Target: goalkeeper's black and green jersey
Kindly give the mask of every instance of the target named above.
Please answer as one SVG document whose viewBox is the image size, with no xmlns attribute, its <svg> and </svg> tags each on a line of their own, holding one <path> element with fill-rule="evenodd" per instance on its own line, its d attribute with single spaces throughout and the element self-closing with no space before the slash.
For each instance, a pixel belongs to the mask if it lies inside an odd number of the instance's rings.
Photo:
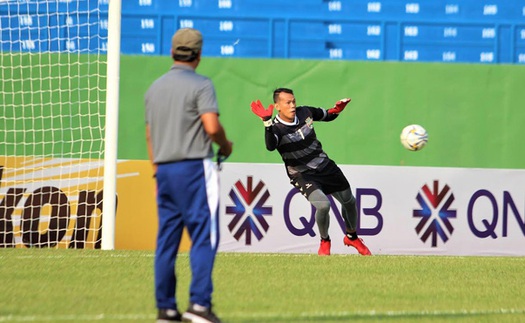
<svg viewBox="0 0 525 323">
<path fill-rule="evenodd" d="M 266 128 L 265 136 L 266 148 L 270 151 L 277 149 L 281 156 L 285 164 L 288 176 L 291 178 L 298 174 L 313 170 L 320 171 L 326 167 L 330 160 L 326 153 L 322 150 L 322 145 L 317 138 L 313 125 L 313 121 L 331 121 L 337 118 L 338 114 L 329 114 L 326 109 L 306 106 L 301 106 L 296 108 L 295 121 L 291 123 L 284 121 L 277 115 L 272 121 L 272 125 Z"/>
</svg>

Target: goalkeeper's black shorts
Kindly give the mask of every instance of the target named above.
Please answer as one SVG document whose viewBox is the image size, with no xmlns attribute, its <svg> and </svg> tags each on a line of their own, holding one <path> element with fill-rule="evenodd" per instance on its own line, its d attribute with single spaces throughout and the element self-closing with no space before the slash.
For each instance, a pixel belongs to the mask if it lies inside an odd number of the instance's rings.
<svg viewBox="0 0 525 323">
<path fill-rule="evenodd" d="M 344 191 L 350 187 L 349 183 L 342 171 L 332 160 L 321 170 L 310 170 L 296 174 L 290 178 L 290 183 L 296 187 L 307 199 L 311 193 L 317 189 L 321 190 L 325 194 L 331 194 L 335 192 Z"/>
</svg>

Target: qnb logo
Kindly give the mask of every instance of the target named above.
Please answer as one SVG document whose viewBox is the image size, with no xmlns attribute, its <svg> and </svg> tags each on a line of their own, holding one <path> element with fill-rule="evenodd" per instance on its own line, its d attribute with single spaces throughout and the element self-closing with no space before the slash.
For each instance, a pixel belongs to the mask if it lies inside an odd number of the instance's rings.
<svg viewBox="0 0 525 323">
<path fill-rule="evenodd" d="M 436 248 L 438 241 L 438 236 L 445 244 L 454 229 L 449 219 L 456 218 L 456 210 L 449 209 L 454 200 L 454 195 L 450 192 L 450 188 L 446 184 L 440 191 L 438 180 L 433 181 L 433 191 L 425 184 L 417 195 L 416 199 L 420 205 L 421 209 L 413 211 L 413 217 L 421 219 L 415 229 L 421 240 L 425 243 L 431 237 L 431 246 Z"/>
<path fill-rule="evenodd" d="M 233 219 L 228 223 L 228 228 L 238 242 L 244 235 L 245 245 L 251 245 L 252 241 L 252 233 L 257 240 L 261 240 L 269 228 L 268 223 L 264 217 L 272 214 L 272 207 L 264 205 L 271 194 L 265 188 L 265 184 L 261 180 L 253 189 L 253 176 L 247 176 L 247 182 L 245 187 L 239 179 L 234 185 L 229 194 L 234 206 L 226 206 L 226 214 L 233 215 Z"/>
</svg>

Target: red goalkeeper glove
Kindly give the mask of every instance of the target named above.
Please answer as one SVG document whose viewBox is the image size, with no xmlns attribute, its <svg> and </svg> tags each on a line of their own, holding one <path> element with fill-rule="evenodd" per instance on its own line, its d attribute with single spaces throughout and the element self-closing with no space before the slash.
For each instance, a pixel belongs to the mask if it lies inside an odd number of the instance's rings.
<svg viewBox="0 0 525 323">
<path fill-rule="evenodd" d="M 344 98 L 346 99 L 342 99 L 336 102 L 333 108 L 329 109 L 328 110 L 327 112 L 331 114 L 338 114 L 343 111 L 346 106 L 351 100 L 350 98 Z"/>
<path fill-rule="evenodd" d="M 268 108 L 266 110 L 264 107 L 260 101 L 261 100 L 258 100 L 251 103 L 251 108 L 252 112 L 258 116 L 264 121 L 266 126 L 266 121 L 270 120 L 273 114 L 274 105 L 270 104 Z"/>
</svg>

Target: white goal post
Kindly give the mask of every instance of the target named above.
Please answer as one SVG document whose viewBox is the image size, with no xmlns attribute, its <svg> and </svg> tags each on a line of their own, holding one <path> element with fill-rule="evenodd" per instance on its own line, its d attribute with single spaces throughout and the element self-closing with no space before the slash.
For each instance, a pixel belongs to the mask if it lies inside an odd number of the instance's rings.
<svg viewBox="0 0 525 323">
<path fill-rule="evenodd" d="M 121 0 L 0 0 L 0 248 L 31 248 L 35 247 L 66 248 L 115 249 L 117 137 L 118 127 Z"/>
</svg>

